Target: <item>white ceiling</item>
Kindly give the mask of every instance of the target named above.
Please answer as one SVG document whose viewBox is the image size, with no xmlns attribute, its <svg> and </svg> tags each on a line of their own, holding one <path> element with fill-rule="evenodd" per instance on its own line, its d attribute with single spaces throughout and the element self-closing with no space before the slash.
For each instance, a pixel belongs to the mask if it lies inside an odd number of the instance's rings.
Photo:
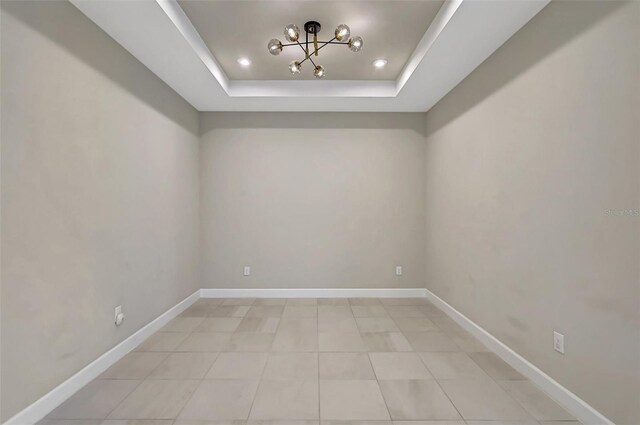
<svg viewBox="0 0 640 425">
<path fill-rule="evenodd" d="M 205 14 L 203 21 L 195 25 L 176 0 L 115 1 L 109 0 L 70 0 L 78 8 L 197 109 L 204 111 L 425 111 L 429 109 L 545 6 L 550 0 L 445 0 L 433 19 L 424 23 L 428 27 L 401 70 L 394 79 L 350 79 L 330 80 L 262 79 L 262 75 L 249 79 L 235 78 L 235 71 L 227 64 L 228 72 L 222 65 L 225 51 L 233 59 L 244 41 L 231 42 L 216 55 L 215 44 L 200 33 L 208 31 Z M 242 19 L 222 12 L 222 19 L 236 22 L 239 28 L 244 28 L 247 22 L 264 22 L 279 28 L 290 21 L 282 24 L 280 14 L 266 14 L 253 9 L 244 11 Z M 373 37 L 356 15 L 352 15 L 349 25 L 355 35 L 362 26 L 366 48 L 371 46 L 366 37 Z M 323 0 L 293 2 L 300 14 L 318 4 L 332 4 Z M 327 22 L 341 22 L 343 14 L 338 7 L 330 8 Z M 355 3 L 361 8 L 376 8 L 376 4 L 386 1 L 365 1 L 351 2 L 347 0 L 340 3 Z M 270 60 L 283 63 L 272 67 L 286 66 L 286 58 L 266 54 Z M 261 0 L 264 6 L 284 2 L 277 0 Z M 346 71 L 345 79 L 364 71 Z M 349 62 L 349 66 L 371 67 L 370 63 L 358 64 Z M 199 0 L 203 4 L 228 2 Z M 264 59 L 252 59 L 255 65 Z M 370 16 L 363 12 L 360 16 Z M 245 3 L 238 0 L 232 3 Z"/>
<path fill-rule="evenodd" d="M 363 49 L 357 53 L 351 52 L 346 46 L 330 45 L 319 51 L 319 57 L 312 57 L 316 63 L 324 66 L 327 72 L 326 79 L 339 80 L 395 80 L 443 4 L 442 0 L 348 1 L 220 1 L 180 0 L 179 4 L 211 52 L 216 58 L 228 77 L 233 80 L 271 80 L 314 79 L 311 66 L 303 66 L 303 71 L 293 78 L 287 67 L 292 60 L 302 61 L 304 54 L 298 45 L 285 47 L 281 54 L 275 57 L 269 53 L 266 46 L 270 39 L 276 38 L 287 44 L 283 36 L 285 24 L 295 23 L 302 32 L 304 23 L 313 19 L 322 24 L 319 40 L 331 40 L 337 25 L 344 23 L 350 26 L 352 34 L 361 36 L 365 41 Z M 382 69 L 375 68 L 371 63 L 378 58 L 385 58 L 389 63 Z M 236 62 L 239 57 L 249 58 L 253 63 L 245 68 Z"/>
</svg>

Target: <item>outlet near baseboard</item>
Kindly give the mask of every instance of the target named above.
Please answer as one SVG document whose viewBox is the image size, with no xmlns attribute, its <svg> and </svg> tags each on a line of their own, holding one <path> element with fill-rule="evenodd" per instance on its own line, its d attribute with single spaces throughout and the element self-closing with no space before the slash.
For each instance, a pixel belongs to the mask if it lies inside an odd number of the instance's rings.
<svg viewBox="0 0 640 425">
<path fill-rule="evenodd" d="M 553 344 L 554 350 L 562 354 L 566 353 L 565 352 L 564 343 L 564 335 L 554 330 L 553 335 Z"/>
</svg>

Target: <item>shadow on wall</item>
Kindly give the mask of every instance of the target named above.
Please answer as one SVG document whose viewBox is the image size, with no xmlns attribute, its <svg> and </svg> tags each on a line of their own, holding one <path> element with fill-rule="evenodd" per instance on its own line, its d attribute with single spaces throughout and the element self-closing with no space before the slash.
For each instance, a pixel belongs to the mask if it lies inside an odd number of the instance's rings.
<svg viewBox="0 0 640 425">
<path fill-rule="evenodd" d="M 214 129 L 252 128 L 273 129 L 369 129 L 391 130 L 404 129 L 412 130 L 421 135 L 425 136 L 425 113 L 345 113 L 323 112 L 296 112 L 292 113 L 278 112 L 206 112 L 201 114 L 201 136 Z"/>
<path fill-rule="evenodd" d="M 66 50 L 71 54 L 111 80 L 152 108 L 192 133 L 197 131 L 197 122 L 195 118 L 194 109 L 141 63 L 68 1 L 43 1 L 39 0 L 9 1 L 2 0 L 0 4 L 3 13 L 8 13 Z"/>
<path fill-rule="evenodd" d="M 427 115 L 428 122 L 426 132 L 427 136 L 436 132 L 475 106 L 561 47 L 623 5 L 624 1 L 552 1 L 535 18 L 536 26 L 526 25 L 509 40 L 437 104 L 432 108 L 438 108 L 439 103 L 447 103 L 453 92 L 462 91 L 466 96 L 455 96 L 456 107 L 440 108 L 437 115 L 431 114 Z M 499 62 L 499 66 L 492 67 L 490 73 L 481 71 L 489 61 Z M 517 43 L 518 39 L 533 40 L 525 49 L 521 49 L 522 43 Z M 541 23 L 544 23 L 544 31 L 541 31 Z"/>
</svg>

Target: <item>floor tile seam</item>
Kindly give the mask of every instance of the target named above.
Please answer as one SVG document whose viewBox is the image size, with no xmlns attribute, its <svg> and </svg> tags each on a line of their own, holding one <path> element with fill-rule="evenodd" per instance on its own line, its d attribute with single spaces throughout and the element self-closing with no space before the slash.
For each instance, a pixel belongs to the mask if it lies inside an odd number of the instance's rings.
<svg viewBox="0 0 640 425">
<path fill-rule="evenodd" d="M 374 374 L 375 378 L 376 378 L 375 381 L 381 396 L 389 417 L 390 422 L 391 421 L 393 420 L 390 409 L 387 403 L 387 401 L 381 388 L 377 373 L 376 373 L 375 369 L 371 360 L 370 352 L 367 352 L 367 356 L 366 356 L 369 362 L 369 365 Z"/>
<path fill-rule="evenodd" d="M 126 395 L 115 407 L 110 410 L 104 418 L 101 418 L 103 421 L 108 419 L 112 413 L 114 413 L 128 398 L 130 396 L 140 387 L 145 380 L 143 379 L 139 380 L 137 385 L 130 391 L 129 391 Z"/>
<path fill-rule="evenodd" d="M 178 420 L 178 418 L 184 409 L 195 394 L 202 384 L 204 380 L 205 379 L 198 379 L 198 384 L 189 395 L 182 406 L 176 414 L 174 418 L 172 419 L 174 423 Z M 162 420 L 166 418 L 164 418 L 151 418 L 147 420 Z M 134 420 L 128 418 L 125 420 Z"/>
<path fill-rule="evenodd" d="M 506 394 L 519 406 L 533 419 L 537 422 L 537 419 L 531 415 L 527 409 L 513 397 L 503 388 L 499 384 L 496 379 L 491 376 L 465 351 L 460 347 L 459 347 L 462 353 L 466 354 L 486 375 L 489 379 L 497 385 Z M 432 374 L 434 377 L 434 379 L 438 384 L 442 391 L 447 397 L 458 412 L 462 418 L 466 420 L 462 415 L 458 408 L 445 390 L 443 386 L 441 385 L 441 381 L 445 381 L 466 380 L 463 378 L 448 378 L 450 379 L 437 378 L 431 371 L 426 363 L 422 357 L 418 354 L 422 361 Z M 468 380 L 476 379 L 472 378 Z M 420 353 L 419 351 L 415 353 Z M 455 343 L 455 341 L 451 340 Z"/>
<path fill-rule="evenodd" d="M 263 381 L 265 371 L 269 362 L 270 354 L 271 356 L 271 351 L 267 352 L 267 358 L 260 374 L 260 376 L 257 382 L 257 385 L 254 393 L 253 396 L 250 408 L 248 409 L 247 416 L 245 420 L 248 421 L 251 416 L 252 411 L 257 397 L 258 392 Z"/>
<path fill-rule="evenodd" d="M 205 380 L 207 376 L 213 368 L 214 366 L 217 362 L 220 357 L 221 352 L 215 352 L 216 354 L 214 360 L 202 377 L 201 380 Z M 191 353 L 193 352 L 188 352 Z"/>
<path fill-rule="evenodd" d="M 449 395 L 442 386 L 440 382 L 434 377 L 434 379 L 440 390 L 445 396 L 450 403 L 454 408 L 458 414 L 461 419 L 466 423 L 466 419 L 462 414 L 459 409 L 453 401 Z"/>
<path fill-rule="evenodd" d="M 316 311 L 316 322 L 318 325 L 316 329 L 316 336 L 318 351 L 316 354 L 318 364 L 317 365 L 318 377 L 317 384 L 318 390 L 317 388 L 318 400 L 318 421 L 321 421 L 321 396 L 320 373 L 320 358 L 319 343 L 320 345 L 319 336 L 320 318 L 319 308 Z"/>
</svg>

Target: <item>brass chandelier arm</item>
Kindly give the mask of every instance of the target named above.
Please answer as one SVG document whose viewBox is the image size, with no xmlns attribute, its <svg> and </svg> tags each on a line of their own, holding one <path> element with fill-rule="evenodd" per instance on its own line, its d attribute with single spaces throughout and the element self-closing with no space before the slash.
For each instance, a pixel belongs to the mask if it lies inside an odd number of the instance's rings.
<svg viewBox="0 0 640 425">
<path fill-rule="evenodd" d="M 347 42 L 343 42 L 331 41 L 334 40 L 335 40 L 335 38 L 333 39 L 329 41 L 318 41 L 318 43 L 324 45 L 328 44 L 341 45 L 346 45 L 350 44 Z M 286 44 L 282 44 L 282 48 L 283 47 L 295 46 L 301 43 L 288 43 Z M 320 48 L 322 47 L 324 46 L 320 46 Z"/>
<path fill-rule="evenodd" d="M 315 55 L 318 56 L 318 54 L 319 50 L 329 44 L 348 44 L 346 43 L 333 43 L 333 42 L 335 39 L 335 37 L 330 40 L 331 41 L 325 42 L 318 42 L 320 43 L 324 43 L 323 45 L 318 48 L 316 44 L 316 46 Z"/>
<path fill-rule="evenodd" d="M 347 45 L 350 43 L 346 42 L 341 42 L 335 41 L 335 36 L 334 38 L 328 41 L 318 41 L 318 42 L 321 46 L 316 49 L 312 54 L 315 54 L 317 50 L 318 51 L 324 47 L 329 44 L 338 45 Z M 294 43 L 282 44 L 282 47 L 286 47 L 299 45 L 302 46 L 301 42 L 298 42 Z M 307 53 L 306 48 L 302 47 L 305 54 L 306 55 Z"/>
<path fill-rule="evenodd" d="M 315 67 L 316 65 L 311 56 L 312 55 L 318 56 L 318 51 L 329 44 L 348 45 L 348 42 L 337 42 L 333 40 L 337 39 L 335 37 L 328 41 L 319 41 L 318 43 L 322 44 L 321 46 L 316 48 L 313 53 L 308 53 L 304 46 L 299 42 L 283 45 L 285 47 L 294 45 L 298 45 L 302 49 L 305 54 L 305 58 L 300 62 L 300 64 L 304 63 L 308 58 Z"/>
<path fill-rule="evenodd" d="M 305 30 L 305 60 L 309 58 L 309 42 L 308 35 L 309 37 L 309 32 Z"/>
<path fill-rule="evenodd" d="M 308 58 L 314 66 L 315 67 L 316 65 L 310 55 L 307 55 L 307 52 L 301 43 L 297 42 L 297 44 L 298 44 L 305 54 L 305 60 L 304 58 L 301 62 L 300 60 L 300 64 L 304 63 Z"/>
</svg>

